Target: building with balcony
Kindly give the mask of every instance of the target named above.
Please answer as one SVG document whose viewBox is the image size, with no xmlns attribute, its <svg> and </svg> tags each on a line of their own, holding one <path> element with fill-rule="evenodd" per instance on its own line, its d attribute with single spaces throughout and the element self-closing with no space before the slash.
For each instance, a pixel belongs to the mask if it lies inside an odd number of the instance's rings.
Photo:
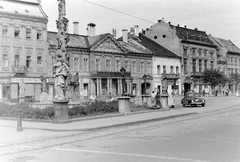
<svg viewBox="0 0 240 162">
<path fill-rule="evenodd" d="M 123 41 L 117 40 L 109 33 L 98 35 L 94 33 L 96 25 L 91 22 L 88 26 L 88 35 L 79 35 L 76 31 L 75 34 L 70 34 L 70 40 L 67 45 L 67 50 L 70 54 L 70 73 L 74 75 L 77 71 L 79 75 L 79 85 L 80 99 L 89 99 L 91 95 L 101 99 L 107 98 L 111 92 L 111 96 L 119 96 L 123 94 L 132 94 L 137 96 L 141 96 L 141 86 L 142 80 L 141 78 L 143 74 L 147 73 L 151 74 L 152 58 L 152 54 L 140 49 L 131 46 Z M 57 32 L 48 32 L 48 40 L 49 48 L 48 46 L 49 53 L 48 62 L 49 76 L 52 76 L 52 72 L 51 68 L 55 62 L 56 49 L 57 43 Z M 126 70 L 123 76 L 120 71 L 122 67 Z M 50 83 L 50 87 L 49 94 L 53 89 L 53 84 Z M 79 23 L 74 22 L 74 31 L 78 28 L 75 26 Z"/>
<path fill-rule="evenodd" d="M 200 92 L 205 89 L 207 91 L 211 88 L 201 81 L 201 77 L 205 69 L 210 68 L 217 68 L 217 54 L 216 50 L 217 46 L 211 41 L 205 31 L 201 31 L 196 28 L 194 29 L 190 29 L 185 26 L 181 28 L 179 25 L 175 26 L 170 23 L 170 22 L 166 24 L 164 20 L 160 20 L 155 24 L 150 27 L 150 28 L 143 32 L 144 35 L 154 41 L 172 51 L 176 54 L 181 57 L 181 70 L 182 82 L 181 80 L 182 86 L 182 92 L 186 92 L 192 90 L 197 91 L 195 92 Z"/>
<path fill-rule="evenodd" d="M 21 79 L 25 84 L 25 92 L 26 100 L 36 101 L 40 101 L 41 87 L 41 83 L 40 76 L 46 73 L 47 36 L 47 27 L 48 17 L 43 11 L 41 7 L 40 1 L 36 0 L 26 0 L 28 1 L 20 0 L 15 1 L 11 0 L 0 0 L 0 15 L 1 13 L 0 22 L 0 73 L 0 101 L 5 102 L 18 102 L 19 98 L 19 86 Z"/>
<path fill-rule="evenodd" d="M 218 58 L 217 61 L 218 69 L 219 69 L 225 73 L 228 77 L 231 74 L 239 74 L 240 72 L 240 49 L 230 40 L 228 40 L 220 38 L 212 37 L 211 35 L 210 39 L 214 42 L 214 44 L 218 46 L 217 50 L 217 54 Z M 239 85 L 234 85 L 233 83 L 229 83 L 224 87 L 219 86 L 219 91 L 221 91 L 225 88 L 227 89 L 234 94 L 235 94 L 236 91 L 239 90 Z"/>
<path fill-rule="evenodd" d="M 171 92 L 174 92 L 176 95 L 181 94 L 181 85 L 182 87 L 181 80 L 181 57 L 176 54 L 170 50 L 166 48 L 152 40 L 142 34 L 139 34 L 139 43 L 151 50 L 154 55 L 153 54 L 152 67 L 153 85 L 153 90 L 160 93 L 162 92 L 162 83 L 163 79 L 167 79 L 168 81 L 168 89 L 171 89 Z"/>
</svg>

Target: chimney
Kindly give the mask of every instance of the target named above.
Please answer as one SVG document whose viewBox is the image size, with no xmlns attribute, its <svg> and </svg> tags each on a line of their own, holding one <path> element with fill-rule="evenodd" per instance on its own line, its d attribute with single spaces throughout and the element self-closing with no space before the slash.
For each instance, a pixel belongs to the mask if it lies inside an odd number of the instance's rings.
<svg viewBox="0 0 240 162">
<path fill-rule="evenodd" d="M 130 29 L 130 33 L 133 34 L 134 34 L 134 27 L 131 27 Z"/>
<path fill-rule="evenodd" d="M 116 29 L 113 29 L 112 32 L 113 37 L 116 38 Z"/>
<path fill-rule="evenodd" d="M 171 22 L 168 22 L 169 25 L 171 25 Z"/>
<path fill-rule="evenodd" d="M 178 27 L 180 27 L 179 23 L 177 26 Z"/>
<path fill-rule="evenodd" d="M 162 21 L 163 20 L 158 20 L 158 23 L 161 23 Z"/>
<path fill-rule="evenodd" d="M 73 21 L 73 34 L 79 34 L 79 22 L 75 21 L 74 23 Z"/>
<path fill-rule="evenodd" d="M 195 31 L 198 31 L 198 28 L 194 28 Z"/>
<path fill-rule="evenodd" d="M 187 28 L 186 24 L 184 27 Z"/>
<path fill-rule="evenodd" d="M 134 34 L 137 36 L 139 36 L 139 26 L 138 25 L 134 25 Z"/>
<path fill-rule="evenodd" d="M 89 23 L 87 29 L 87 35 L 90 36 L 95 36 L 96 35 L 96 31 L 95 26 L 97 26 L 93 23 Z"/>
<path fill-rule="evenodd" d="M 124 29 L 122 30 L 123 34 L 123 41 L 124 43 L 128 43 L 128 30 L 126 29 Z"/>
</svg>

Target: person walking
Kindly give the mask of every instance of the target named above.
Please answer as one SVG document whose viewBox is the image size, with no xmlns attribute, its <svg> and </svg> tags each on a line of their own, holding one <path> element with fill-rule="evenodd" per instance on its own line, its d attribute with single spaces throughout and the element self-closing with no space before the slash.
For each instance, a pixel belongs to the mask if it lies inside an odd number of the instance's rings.
<svg viewBox="0 0 240 162">
<path fill-rule="evenodd" d="M 155 99 L 156 93 L 153 91 L 152 90 L 151 99 L 152 107 L 155 106 Z"/>
<path fill-rule="evenodd" d="M 161 108 L 160 95 L 158 91 L 155 97 L 156 102 L 156 106 L 157 108 Z"/>
</svg>

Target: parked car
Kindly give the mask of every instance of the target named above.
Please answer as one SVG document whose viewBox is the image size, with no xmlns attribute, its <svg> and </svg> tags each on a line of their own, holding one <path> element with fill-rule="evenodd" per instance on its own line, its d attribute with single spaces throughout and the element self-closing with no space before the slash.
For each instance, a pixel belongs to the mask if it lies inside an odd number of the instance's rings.
<svg viewBox="0 0 240 162">
<path fill-rule="evenodd" d="M 192 92 L 187 92 L 183 98 L 182 97 L 181 103 L 184 107 L 188 105 L 188 106 L 193 107 L 191 106 L 195 106 L 202 105 L 200 106 L 204 107 L 206 103 L 206 100 L 202 98 L 201 97 L 200 93 Z"/>
</svg>

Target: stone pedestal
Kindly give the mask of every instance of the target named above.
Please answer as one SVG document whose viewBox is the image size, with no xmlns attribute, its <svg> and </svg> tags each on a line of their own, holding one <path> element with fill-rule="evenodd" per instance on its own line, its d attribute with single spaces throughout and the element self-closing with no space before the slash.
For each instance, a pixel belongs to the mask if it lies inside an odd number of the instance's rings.
<svg viewBox="0 0 240 162">
<path fill-rule="evenodd" d="M 167 93 L 163 93 L 162 95 L 161 93 L 161 104 L 164 110 L 171 110 L 169 109 L 168 100 L 168 94 Z"/>
<path fill-rule="evenodd" d="M 25 96 L 19 96 L 19 103 L 21 103 L 25 102 Z"/>
<path fill-rule="evenodd" d="M 120 97 L 118 99 L 119 112 L 120 112 L 126 115 L 131 113 L 130 108 L 130 97 L 124 96 Z"/>
<path fill-rule="evenodd" d="M 148 106 L 148 101 L 150 97 L 149 95 L 142 95 L 142 105 L 148 107 L 149 105 Z"/>
<path fill-rule="evenodd" d="M 54 117 L 52 123 L 62 124 L 64 123 L 68 123 L 72 121 L 69 119 L 68 112 L 68 106 L 69 100 L 65 99 L 67 100 L 53 100 L 54 108 Z"/>
</svg>

